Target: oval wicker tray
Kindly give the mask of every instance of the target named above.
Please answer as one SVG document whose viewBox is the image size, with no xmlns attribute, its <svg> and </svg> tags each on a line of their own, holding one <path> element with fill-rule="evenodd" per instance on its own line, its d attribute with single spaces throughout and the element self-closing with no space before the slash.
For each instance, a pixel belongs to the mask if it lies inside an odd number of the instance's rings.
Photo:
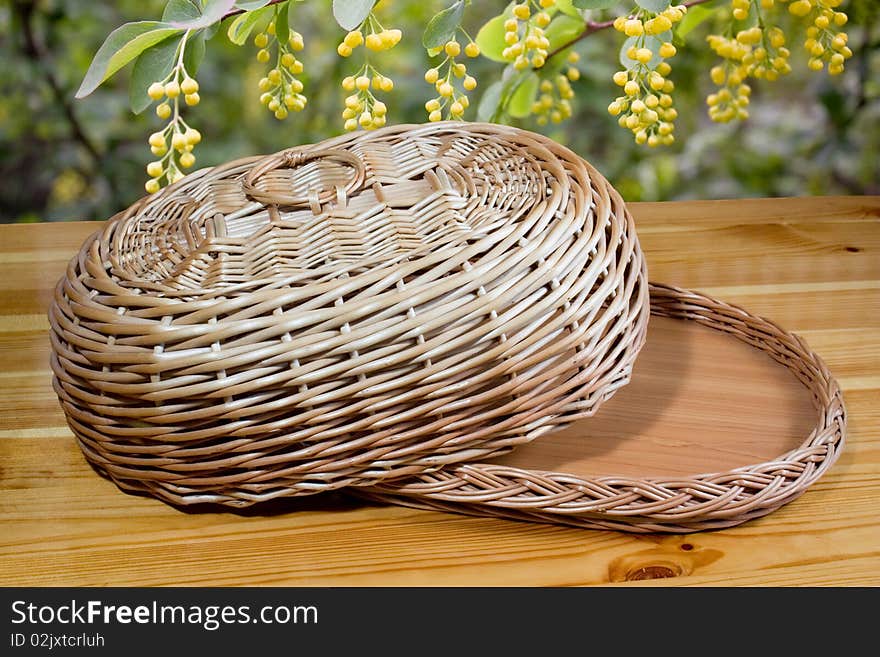
<svg viewBox="0 0 880 657">
<path fill-rule="evenodd" d="M 209 502 L 242 506 L 269 499 L 377 483 L 492 454 L 529 441 L 559 425 L 589 415 L 627 381 L 645 335 L 648 315 L 645 266 L 630 216 L 617 192 L 588 163 L 549 139 L 523 130 L 487 124 L 444 123 L 385 128 L 199 171 L 118 215 L 83 247 L 59 283 L 50 312 L 54 385 L 70 426 L 87 458 L 123 488 L 145 491 L 178 504 Z"/>
<path fill-rule="evenodd" d="M 412 479 L 359 490 L 357 494 L 396 504 L 465 513 L 633 532 L 687 532 L 728 527 L 771 512 L 799 496 L 833 464 L 844 446 L 846 416 L 840 388 L 820 358 L 798 337 L 742 309 L 691 291 L 651 284 L 652 321 L 646 345 L 634 370 L 633 381 L 595 416 L 490 461 L 453 466 Z"/>
</svg>

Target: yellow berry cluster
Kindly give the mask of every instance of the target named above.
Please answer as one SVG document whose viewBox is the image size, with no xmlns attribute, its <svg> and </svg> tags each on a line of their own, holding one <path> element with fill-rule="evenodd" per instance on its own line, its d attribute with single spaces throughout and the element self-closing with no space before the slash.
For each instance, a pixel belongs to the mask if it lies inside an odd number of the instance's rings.
<svg viewBox="0 0 880 657">
<path fill-rule="evenodd" d="M 287 40 L 283 42 L 277 38 L 275 18 L 269 24 L 265 32 L 258 33 L 254 38 L 254 45 L 258 48 L 257 59 L 260 63 L 268 63 L 272 57 L 272 49 L 277 46 L 275 66 L 267 72 L 266 76 L 260 79 L 258 87 L 261 92 L 260 101 L 279 120 L 285 119 L 291 110 L 298 112 L 304 109 L 308 98 L 302 94 L 304 84 L 297 76 L 304 71 L 303 63 L 294 55 L 305 47 L 302 35 L 294 30 L 290 32 Z"/>
<path fill-rule="evenodd" d="M 618 17 L 614 22 L 613 27 L 633 40 L 626 52 L 627 59 L 632 62 L 626 69 L 616 72 L 613 77 L 614 83 L 623 88 L 624 94 L 616 98 L 608 107 L 608 112 L 617 117 L 619 125 L 632 131 L 636 143 L 652 146 L 667 145 L 674 142 L 674 124 L 677 114 L 671 94 L 675 85 L 668 77 L 673 67 L 666 61 L 676 55 L 676 47 L 666 37 L 673 25 L 681 20 L 688 9 L 683 5 L 669 7 L 659 14 L 641 10 L 629 17 Z"/>
<path fill-rule="evenodd" d="M 748 19 L 753 7 L 758 19 L 757 25 L 735 32 L 729 31 L 732 36 L 710 35 L 706 38 L 712 50 L 722 58 L 722 62 L 711 69 L 709 78 L 720 88 L 707 96 L 708 114 L 713 121 L 722 122 L 748 118 L 751 88 L 745 81 L 749 77 L 774 81 L 780 76 L 790 73 L 791 69 L 789 62 L 790 52 L 785 46 L 785 33 L 777 26 L 770 26 L 761 13 L 761 9 L 772 9 L 775 0 L 732 0 L 733 18 L 740 21 Z"/>
<path fill-rule="evenodd" d="M 842 0 L 797 0 L 790 3 L 788 7 L 790 13 L 798 17 L 805 18 L 811 23 L 806 32 L 805 48 L 810 56 L 808 67 L 812 70 L 821 71 L 827 63 L 829 75 L 837 75 L 843 72 L 845 61 L 851 57 L 853 53 L 847 44 L 848 40 L 848 33 L 838 30 L 848 22 L 847 14 L 834 10 L 842 4 Z"/>
<path fill-rule="evenodd" d="M 461 45 L 455 40 L 451 40 L 444 45 L 445 59 L 437 66 L 428 69 L 424 76 L 426 82 L 433 85 L 438 95 L 425 103 L 425 108 L 428 113 L 428 119 L 433 122 L 440 121 L 443 117 L 443 110 L 447 109 L 447 118 L 454 119 L 460 119 L 469 105 L 469 100 L 466 92 L 471 91 L 476 88 L 477 82 L 475 78 L 468 74 L 466 64 L 455 59 L 462 54 Z M 473 58 L 479 56 L 480 50 L 476 43 L 471 40 L 464 48 L 464 55 Z M 460 79 L 460 89 L 456 85 L 456 79 Z"/>
<path fill-rule="evenodd" d="M 180 99 L 183 98 L 186 105 L 193 106 L 200 102 L 198 82 L 187 73 L 183 61 L 186 39 L 182 39 L 176 64 L 165 78 L 149 85 L 147 92 L 150 98 L 155 101 L 161 101 L 156 108 L 156 114 L 161 120 L 170 120 L 163 130 L 151 134 L 149 141 L 152 154 L 160 159 L 150 162 L 147 166 L 147 172 L 150 178 L 145 185 L 147 193 L 153 193 L 159 190 L 163 182 L 169 184 L 177 181 L 184 175 L 181 169 L 191 167 L 195 162 L 195 157 L 192 152 L 195 145 L 201 141 L 201 134 L 185 122 L 180 113 Z"/>
<path fill-rule="evenodd" d="M 579 59 L 578 53 L 572 51 L 567 55 L 568 68 L 566 72 L 556 75 L 553 80 L 547 79 L 542 80 L 539 87 L 540 94 L 533 103 L 531 108 L 532 114 L 536 115 L 536 121 L 538 125 L 545 125 L 549 122 L 558 123 L 572 115 L 572 109 L 570 101 L 575 95 L 570 82 L 580 79 L 580 71 L 574 65 Z"/>
<path fill-rule="evenodd" d="M 546 63 L 550 42 L 544 30 L 551 22 L 551 16 L 546 10 L 556 5 L 555 0 L 529 0 L 512 6 L 512 17 L 507 19 L 504 24 L 505 32 L 504 38 L 506 47 L 502 52 L 503 57 L 512 62 L 515 70 L 523 70 L 529 67 L 539 70 Z"/>
<path fill-rule="evenodd" d="M 342 81 L 342 89 L 351 93 L 345 99 L 345 107 L 342 113 L 345 131 L 357 130 L 359 126 L 367 130 L 378 128 L 385 125 L 387 108 L 384 102 L 377 99 L 371 90 L 390 92 L 394 86 L 393 80 L 381 73 L 366 59 L 357 73 L 345 77 Z M 337 48 L 337 53 L 343 57 L 350 57 L 357 48 L 363 44 L 367 50 L 378 52 L 394 48 L 403 36 L 400 29 L 384 29 L 371 12 L 359 28 L 348 32 Z M 368 33 L 364 37 L 364 30 Z"/>
</svg>

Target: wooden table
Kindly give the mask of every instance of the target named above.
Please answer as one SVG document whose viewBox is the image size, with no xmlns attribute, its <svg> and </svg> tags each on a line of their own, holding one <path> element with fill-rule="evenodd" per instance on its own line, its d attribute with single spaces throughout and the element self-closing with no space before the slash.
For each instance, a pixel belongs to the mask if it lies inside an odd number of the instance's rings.
<svg viewBox="0 0 880 657">
<path fill-rule="evenodd" d="M 0 226 L 0 580 L 1 585 L 567 585 L 609 583 L 614 562 L 651 563 L 659 553 L 674 559 L 683 541 L 717 556 L 708 563 L 687 568 L 683 577 L 632 582 L 638 585 L 879 585 L 880 576 L 880 196 L 631 204 L 653 280 L 694 288 L 744 306 L 804 336 L 841 381 L 849 413 L 849 444 L 835 467 L 804 496 L 771 515 L 728 530 L 681 536 L 638 536 L 371 505 L 339 494 L 309 498 L 245 513 L 186 513 L 149 498 L 123 494 L 87 466 L 66 426 L 50 384 L 46 311 L 54 284 L 78 246 L 98 225 L 87 222 Z"/>
</svg>

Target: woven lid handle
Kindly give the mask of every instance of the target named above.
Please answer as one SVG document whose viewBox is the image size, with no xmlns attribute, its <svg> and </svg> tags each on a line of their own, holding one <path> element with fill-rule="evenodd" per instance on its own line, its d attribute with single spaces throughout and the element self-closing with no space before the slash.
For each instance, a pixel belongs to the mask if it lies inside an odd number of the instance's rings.
<svg viewBox="0 0 880 657">
<path fill-rule="evenodd" d="M 266 205 L 291 206 L 309 206 L 317 215 L 323 204 L 334 200 L 343 205 L 348 195 L 362 187 L 366 173 L 364 165 L 360 158 L 349 151 L 337 149 L 324 149 L 322 150 L 292 150 L 282 152 L 273 157 L 266 158 L 264 162 L 252 170 L 242 182 L 242 189 L 248 198 Z M 317 160 L 319 165 L 312 174 L 313 180 L 303 180 L 304 185 L 308 187 L 308 194 L 298 195 L 287 193 L 280 189 L 261 189 L 256 186 L 257 181 L 271 171 L 281 168 L 294 168 Z M 328 188 L 326 178 L 328 173 L 334 173 L 341 168 L 347 169 L 350 173 L 344 185 L 338 184 Z"/>
</svg>

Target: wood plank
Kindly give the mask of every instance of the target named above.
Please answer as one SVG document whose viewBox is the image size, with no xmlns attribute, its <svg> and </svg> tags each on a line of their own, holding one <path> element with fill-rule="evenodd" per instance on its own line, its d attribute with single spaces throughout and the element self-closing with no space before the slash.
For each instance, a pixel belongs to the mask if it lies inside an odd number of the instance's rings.
<svg viewBox="0 0 880 657">
<path fill-rule="evenodd" d="M 287 501 L 242 513 L 181 511 L 151 498 L 125 494 L 91 470 L 78 450 L 51 389 L 45 315 L 54 284 L 81 242 L 100 225 L 86 222 L 0 227 L 0 585 L 169 585 L 173 584 L 388 585 L 584 585 L 880 585 L 880 246 L 880 197 L 819 198 L 631 204 L 653 279 L 698 289 L 743 306 L 803 335 L 837 375 L 843 387 L 849 418 L 848 444 L 836 466 L 801 498 L 764 518 L 731 529 L 684 536 L 637 536 L 373 505 L 341 494 Z"/>
</svg>

